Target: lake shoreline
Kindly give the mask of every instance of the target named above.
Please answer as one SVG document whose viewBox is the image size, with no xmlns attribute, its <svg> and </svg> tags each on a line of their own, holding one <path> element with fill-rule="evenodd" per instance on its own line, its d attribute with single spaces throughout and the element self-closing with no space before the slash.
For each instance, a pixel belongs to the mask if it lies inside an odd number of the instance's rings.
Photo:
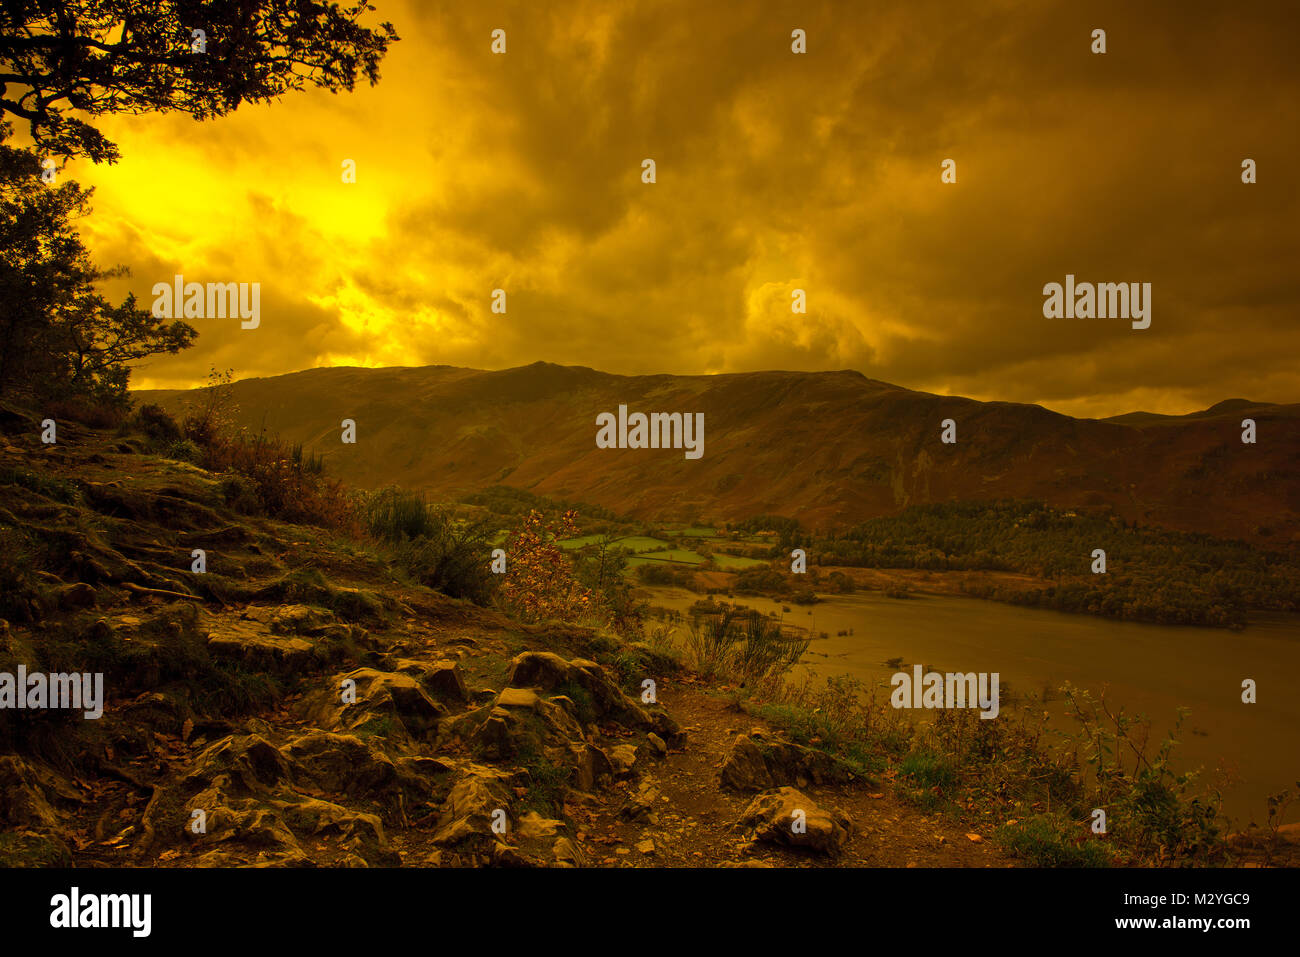
<svg viewBox="0 0 1300 957">
<path fill-rule="evenodd" d="M 1236 776 L 1223 784 L 1225 811 L 1240 821 L 1263 818 L 1267 796 L 1292 785 L 1300 774 L 1300 762 L 1294 761 L 1294 734 L 1300 726 L 1300 704 L 1275 678 L 1300 672 L 1300 615 L 1262 613 L 1241 631 L 1187 625 L 1164 625 L 1050 611 L 961 596 L 929 595 L 919 600 L 893 600 L 876 591 L 826 596 L 813 606 L 798 606 L 759 596 L 713 597 L 778 615 L 785 624 L 812 632 L 815 641 L 793 677 L 847 674 L 875 686 L 888 685 L 893 658 L 908 667 L 917 662 L 941 671 L 1000 672 L 1006 687 L 1032 705 L 1063 715 L 1053 691 L 1066 683 L 1101 695 L 1128 714 L 1146 714 L 1156 736 L 1172 729 L 1179 707 L 1192 709 L 1180 732 L 1179 764 Z M 653 605 L 685 614 L 702 596 L 678 587 L 646 588 Z M 1248 677 L 1260 686 L 1259 704 L 1241 702 L 1241 682 Z"/>
</svg>

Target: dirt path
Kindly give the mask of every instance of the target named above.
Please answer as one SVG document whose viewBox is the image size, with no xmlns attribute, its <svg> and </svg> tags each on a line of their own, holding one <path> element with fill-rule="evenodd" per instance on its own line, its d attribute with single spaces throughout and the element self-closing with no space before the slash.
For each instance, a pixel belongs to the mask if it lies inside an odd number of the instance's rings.
<svg viewBox="0 0 1300 957">
<path fill-rule="evenodd" d="M 706 693 L 704 686 L 689 682 L 665 683 L 660 700 L 689 733 L 689 743 L 646 772 L 647 779 L 659 790 L 657 823 L 630 821 L 620 815 L 617 803 L 589 813 L 590 826 L 578 836 L 598 866 L 784 866 L 967 867 L 1010 866 L 1011 862 L 986 840 L 970 841 L 965 828 L 942 816 L 926 814 L 902 803 L 888 786 L 875 787 L 865 782 L 800 789 L 820 805 L 833 807 L 847 814 L 854 824 L 849 843 L 839 860 L 763 843 L 751 844 L 733 826 L 753 797 L 719 787 L 719 771 L 736 736 L 756 728 L 771 729 L 765 722 L 732 709 L 725 700 Z M 648 839 L 654 843 L 654 853 L 644 853 L 635 846 Z M 627 795 L 636 791 L 638 783 L 620 785 Z"/>
</svg>

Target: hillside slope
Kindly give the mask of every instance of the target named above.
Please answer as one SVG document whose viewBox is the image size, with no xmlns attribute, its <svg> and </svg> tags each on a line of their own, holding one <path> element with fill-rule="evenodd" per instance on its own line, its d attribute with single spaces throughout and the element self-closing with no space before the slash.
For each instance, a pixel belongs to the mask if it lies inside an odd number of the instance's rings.
<svg viewBox="0 0 1300 957">
<path fill-rule="evenodd" d="M 991 809 L 940 821 L 826 752 L 789 744 L 760 719 L 741 714 L 668 655 L 571 624 L 527 625 L 401 579 L 372 548 L 318 528 L 285 524 L 229 505 L 219 475 L 149 454 L 143 440 L 64 424 L 58 446 L 41 446 L 37 420 L 0 410 L 0 677 L 56 674 L 100 674 L 99 716 L 87 720 L 88 700 L 68 711 L 34 703 L 0 708 L 0 867 L 411 866 L 993 866 L 1011 862 L 990 843 L 971 843 L 963 834 L 1002 823 Z M 809 812 L 807 837 L 781 830 L 790 799 Z M 658 683 L 660 701 L 648 705 L 629 695 L 648 674 Z M 206 550 L 208 571 L 193 573 L 192 548 Z"/>
<path fill-rule="evenodd" d="M 498 483 L 603 506 L 638 517 L 734 520 L 770 512 L 795 517 L 813 527 L 847 524 L 928 502 L 1029 498 L 1068 508 L 1109 507 L 1128 520 L 1273 544 L 1300 540 L 1300 406 L 1231 400 L 1190 416 L 1168 417 L 1137 413 L 1108 420 L 1075 419 L 1038 406 L 933 395 L 871 380 L 855 372 L 763 372 L 706 376 L 618 376 L 583 368 L 539 363 L 498 372 L 450 368 L 326 368 L 234 383 L 239 425 L 280 433 L 322 453 L 332 473 L 361 488 L 400 484 L 445 500 Z M 631 412 L 704 412 L 704 456 L 691 461 L 674 449 L 598 449 L 596 417 L 622 404 Z M 184 391 L 139 391 L 135 397 L 180 415 L 193 397 Z M 357 444 L 341 444 L 339 423 L 346 417 L 357 422 Z M 1248 416 L 1257 422 L 1257 444 L 1241 443 L 1241 420 Z M 941 421 L 956 421 L 957 444 L 940 442 Z"/>
</svg>

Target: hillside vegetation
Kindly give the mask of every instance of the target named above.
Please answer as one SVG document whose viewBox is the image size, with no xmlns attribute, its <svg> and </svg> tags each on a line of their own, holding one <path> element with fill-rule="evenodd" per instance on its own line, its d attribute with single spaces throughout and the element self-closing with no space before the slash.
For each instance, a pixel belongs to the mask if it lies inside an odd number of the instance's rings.
<svg viewBox="0 0 1300 957">
<path fill-rule="evenodd" d="M 18 408 L 0 411 L 0 672 L 103 672 L 107 689 L 102 719 L 57 710 L 0 711 L 0 864 L 313 866 L 989 865 L 1284 861 L 1291 845 L 1277 835 L 1287 796 L 1270 828 L 1228 841 L 1213 796 L 1165 764 L 1168 744 L 1146 743 L 1139 726 L 1078 695 L 1079 728 L 1059 743 L 1005 701 L 1006 721 L 980 722 L 967 712 L 917 727 L 849 681 L 797 686 L 785 679 L 808 642 L 769 620 L 718 606 L 680 633 L 642 617 L 628 593 L 620 552 L 561 548 L 565 536 L 582 538 L 572 509 L 555 516 L 530 508 L 506 532 L 511 572 L 489 579 L 488 528 L 398 489 L 360 495 L 337 483 L 314 457 L 276 438 L 203 429 L 203 417 L 179 425 L 148 408 L 114 428 L 61 423 L 57 444 L 40 444 L 38 421 Z M 1088 811 L 1100 802 L 1115 812 L 1108 836 L 1089 835 Z M 807 832 L 786 827 L 795 808 L 807 812 Z"/>
</svg>

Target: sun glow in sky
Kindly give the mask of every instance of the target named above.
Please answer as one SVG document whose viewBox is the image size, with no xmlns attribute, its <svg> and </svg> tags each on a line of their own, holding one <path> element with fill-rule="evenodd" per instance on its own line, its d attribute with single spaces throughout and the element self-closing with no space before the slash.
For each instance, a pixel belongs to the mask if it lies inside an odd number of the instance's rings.
<svg viewBox="0 0 1300 957">
<path fill-rule="evenodd" d="M 542 360 L 623 373 L 846 369 L 915 389 L 1042 404 L 1074 415 L 1194 411 L 1231 396 L 1287 402 L 1300 398 L 1299 263 L 1295 31 L 1278 31 L 1278 11 L 1213 4 L 931 3 L 374 3 L 402 37 L 384 60 L 380 85 L 340 96 L 311 90 L 201 124 L 183 116 L 118 116 L 101 124 L 124 154 L 117 166 L 70 165 L 70 173 L 97 190 L 83 229 L 99 263 L 129 265 L 132 278 L 106 284 L 114 296 L 132 290 L 146 307 L 158 280 L 261 282 L 261 326 L 249 331 L 226 319 L 191 320 L 201 335 L 193 350 L 141 364 L 133 381 L 138 388 L 198 385 L 212 366 L 258 377 L 323 365 L 455 365 L 494 369 Z M 1084 282 L 1152 282 L 1152 327 L 1138 332 L 1122 321 L 1044 319 L 1042 287 L 1070 273 Z M 1093 28 L 1107 29 L 1108 53 L 1089 52 Z M 792 289 L 807 290 L 807 315 L 790 313 Z M 1257 160 L 1258 184 L 1240 182 L 1243 158 Z M 507 30 L 507 54 L 490 53 L 492 29 Z M 807 30 L 808 53 L 790 52 L 793 28 Z M 507 314 L 490 311 L 494 288 L 507 290 Z M 657 183 L 641 183 L 642 159 L 657 161 Z M 940 183 L 943 159 L 956 160 L 957 183 Z M 356 160 L 357 183 L 342 183 L 343 160 Z"/>
</svg>

